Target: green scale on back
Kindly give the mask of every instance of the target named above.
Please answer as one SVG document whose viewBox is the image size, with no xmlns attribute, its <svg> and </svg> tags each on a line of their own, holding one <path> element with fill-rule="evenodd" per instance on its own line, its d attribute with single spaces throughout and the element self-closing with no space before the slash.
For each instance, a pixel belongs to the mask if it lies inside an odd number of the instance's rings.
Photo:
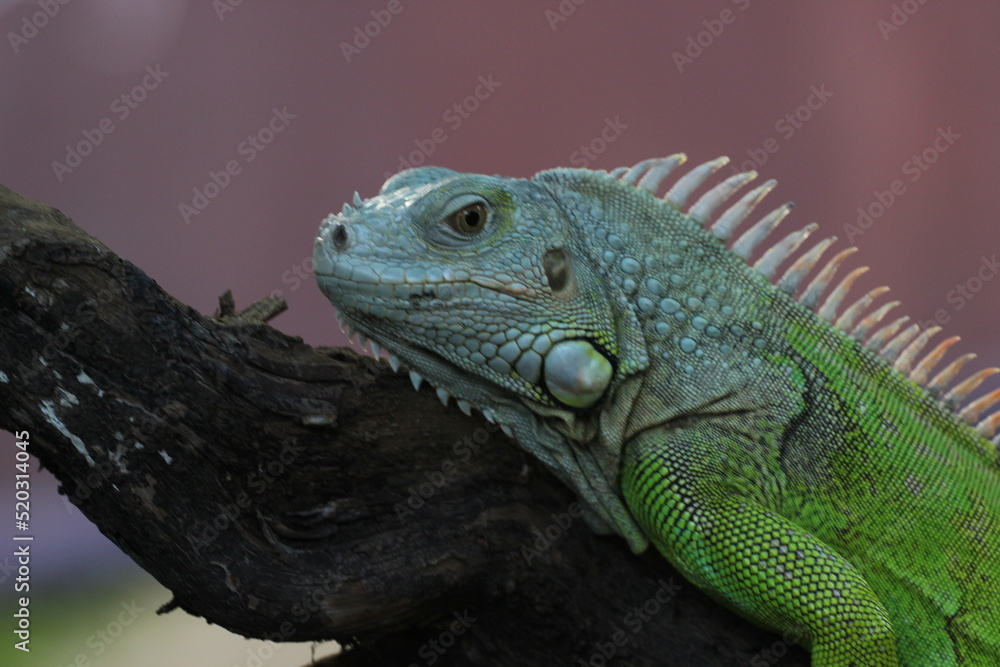
<svg viewBox="0 0 1000 667">
<path fill-rule="evenodd" d="M 405 363 L 416 388 L 425 378 L 467 413 L 475 407 L 548 465 L 587 502 L 593 527 L 620 533 L 638 553 L 651 543 L 693 582 L 758 624 L 804 638 L 816 665 L 1000 665 L 1000 412 L 983 415 L 1000 397 L 1000 390 L 958 407 L 993 369 L 983 370 L 945 392 L 972 354 L 960 357 L 930 377 L 957 337 L 923 352 L 938 329 L 882 321 L 895 302 L 875 308 L 881 287 L 845 305 L 846 294 L 864 267 L 833 281 L 853 247 L 819 263 L 833 237 L 796 254 L 816 224 L 791 233 L 759 254 L 754 251 L 790 210 L 790 203 L 771 212 L 730 242 L 735 230 L 776 183 L 768 180 L 716 214 L 756 173 L 737 174 L 708 189 L 689 207 L 686 202 L 726 160 L 708 161 L 679 178 L 661 199 L 654 195 L 685 156 L 674 154 L 612 172 L 554 168 L 529 180 L 462 174 L 436 167 L 408 170 L 391 178 L 374 199 L 356 201 L 322 223 L 314 261 L 320 286 L 337 308 L 341 323 L 387 350 L 394 369 Z"/>
</svg>

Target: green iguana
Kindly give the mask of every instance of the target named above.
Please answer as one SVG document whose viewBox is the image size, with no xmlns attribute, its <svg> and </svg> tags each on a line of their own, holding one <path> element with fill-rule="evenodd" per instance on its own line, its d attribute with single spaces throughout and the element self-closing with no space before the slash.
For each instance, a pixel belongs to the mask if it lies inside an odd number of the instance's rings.
<svg viewBox="0 0 1000 667">
<path fill-rule="evenodd" d="M 677 180 L 662 199 L 654 194 L 685 157 L 676 155 L 614 170 L 552 169 L 529 180 L 464 174 L 435 166 L 408 170 L 389 178 L 376 198 L 355 201 L 324 221 L 315 245 L 316 278 L 346 326 L 387 349 L 393 368 L 405 363 L 416 388 L 426 379 L 467 413 L 474 406 L 539 458 L 582 496 L 599 522 L 623 536 L 637 553 L 651 543 L 693 583 L 760 626 L 801 635 L 816 665 L 1000 665 L 1000 435 L 1000 411 L 981 417 L 1000 396 L 1000 389 L 959 408 L 958 404 L 996 369 L 983 370 L 945 391 L 972 355 L 964 355 L 931 377 L 957 336 L 921 355 L 937 328 L 903 327 L 906 318 L 881 323 L 896 301 L 874 309 L 881 287 L 845 306 L 847 291 L 865 268 L 854 269 L 822 298 L 852 248 L 840 251 L 805 282 L 835 238 L 826 238 L 805 251 L 773 283 L 778 270 L 817 226 L 809 225 L 772 245 L 751 265 L 755 250 L 792 207 L 783 204 L 728 244 L 736 228 L 775 184 L 772 180 L 750 191 L 716 217 L 715 212 L 757 174 L 741 172 L 710 188 L 692 205 L 685 203 L 727 159 L 706 162 Z"/>
</svg>

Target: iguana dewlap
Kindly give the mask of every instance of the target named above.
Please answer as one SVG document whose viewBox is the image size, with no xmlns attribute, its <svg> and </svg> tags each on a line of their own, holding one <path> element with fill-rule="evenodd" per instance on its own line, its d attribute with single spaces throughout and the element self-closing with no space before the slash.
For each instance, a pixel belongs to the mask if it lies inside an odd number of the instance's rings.
<svg viewBox="0 0 1000 667">
<path fill-rule="evenodd" d="M 1000 390 L 958 407 L 993 368 L 951 386 L 969 354 L 931 375 L 957 337 L 923 352 L 938 329 L 882 321 L 895 302 L 875 307 L 884 287 L 850 301 L 845 296 L 864 268 L 834 277 L 853 247 L 820 262 L 833 237 L 796 252 L 816 225 L 793 232 L 760 253 L 761 243 L 791 208 L 784 204 L 738 234 L 733 233 L 776 183 L 768 181 L 723 208 L 756 174 L 733 175 L 687 203 L 726 159 L 704 163 L 675 181 L 662 199 L 654 194 L 685 157 L 677 155 L 607 172 L 560 168 L 539 173 L 530 180 L 468 174 L 432 167 L 407 170 L 389 179 L 376 197 L 349 205 L 323 222 L 314 250 L 317 279 L 345 326 L 387 349 L 393 368 L 405 363 L 416 386 L 428 379 L 445 403 L 452 396 L 466 413 L 473 406 L 508 432 L 576 490 L 592 511 L 640 552 L 651 542 L 690 580 L 761 626 L 802 636 L 817 665 L 1000 665 L 1000 412 L 986 414 Z"/>
</svg>

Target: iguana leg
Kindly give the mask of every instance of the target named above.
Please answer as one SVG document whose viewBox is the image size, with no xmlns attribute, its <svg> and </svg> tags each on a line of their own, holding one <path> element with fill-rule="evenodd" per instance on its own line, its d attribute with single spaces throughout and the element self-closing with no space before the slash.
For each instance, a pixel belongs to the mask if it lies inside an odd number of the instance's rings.
<svg viewBox="0 0 1000 667">
<path fill-rule="evenodd" d="M 657 547 L 687 578 L 759 625 L 799 635 L 812 650 L 814 667 L 897 666 L 894 632 L 885 609 L 857 569 L 830 546 L 764 505 L 760 476 L 777 473 L 763 467 L 758 445 L 740 432 L 705 423 L 688 427 L 646 431 L 626 447 L 622 478 L 623 495 L 631 511 Z"/>
</svg>

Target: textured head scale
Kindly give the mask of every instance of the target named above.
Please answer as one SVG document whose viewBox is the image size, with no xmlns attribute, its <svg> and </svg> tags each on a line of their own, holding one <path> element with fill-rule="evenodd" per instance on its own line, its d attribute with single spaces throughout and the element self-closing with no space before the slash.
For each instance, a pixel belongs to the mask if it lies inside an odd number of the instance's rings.
<svg viewBox="0 0 1000 667">
<path fill-rule="evenodd" d="M 389 180 L 378 196 L 326 218 L 317 240 L 315 255 L 318 283 L 338 309 L 343 322 L 386 347 L 413 370 L 443 390 L 481 405 L 467 389 L 470 384 L 481 388 L 478 393 L 494 394 L 497 387 L 550 408 L 588 408 L 600 400 L 611 382 L 618 361 L 609 299 L 576 246 L 581 238 L 550 193 L 532 181 L 472 175 L 432 167 L 405 171 Z"/>
<path fill-rule="evenodd" d="M 377 197 L 364 201 L 359 197 L 323 222 L 315 246 L 315 268 L 319 286 L 337 308 L 341 324 L 373 341 L 373 351 L 386 346 L 392 367 L 405 363 L 416 388 L 426 377 L 446 404 L 452 395 L 466 414 L 474 406 L 522 444 L 581 495 L 596 513 L 587 516 L 596 529 L 612 526 L 638 550 L 648 543 L 616 491 L 617 460 L 614 452 L 583 451 L 574 442 L 593 440 L 599 425 L 595 408 L 611 395 L 618 380 L 640 369 L 646 358 L 636 352 L 637 326 L 618 326 L 634 317 L 620 295 L 608 293 L 611 286 L 593 258 L 587 231 L 578 227 L 580 216 L 566 213 L 566 200 L 556 198 L 544 182 L 462 174 L 438 167 L 407 170 L 388 180 Z"/>
</svg>

